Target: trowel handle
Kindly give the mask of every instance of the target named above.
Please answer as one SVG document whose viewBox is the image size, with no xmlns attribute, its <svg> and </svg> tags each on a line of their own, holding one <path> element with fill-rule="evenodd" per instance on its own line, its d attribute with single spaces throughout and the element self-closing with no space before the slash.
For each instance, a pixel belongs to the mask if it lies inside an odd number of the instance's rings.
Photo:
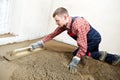
<svg viewBox="0 0 120 80">
<path fill-rule="evenodd" d="M 18 52 L 26 50 L 28 50 L 32 47 L 25 47 L 23 48 L 16 49 L 12 52 Z"/>
</svg>

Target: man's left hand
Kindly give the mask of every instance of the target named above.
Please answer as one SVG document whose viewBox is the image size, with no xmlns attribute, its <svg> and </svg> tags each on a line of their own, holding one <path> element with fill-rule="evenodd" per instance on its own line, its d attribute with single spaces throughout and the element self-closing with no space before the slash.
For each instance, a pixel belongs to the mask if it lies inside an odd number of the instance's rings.
<svg viewBox="0 0 120 80">
<path fill-rule="evenodd" d="M 74 56 L 68 67 L 69 67 L 70 73 L 75 74 L 77 71 L 77 64 L 79 63 L 80 59 L 79 57 L 75 56 Z"/>
</svg>

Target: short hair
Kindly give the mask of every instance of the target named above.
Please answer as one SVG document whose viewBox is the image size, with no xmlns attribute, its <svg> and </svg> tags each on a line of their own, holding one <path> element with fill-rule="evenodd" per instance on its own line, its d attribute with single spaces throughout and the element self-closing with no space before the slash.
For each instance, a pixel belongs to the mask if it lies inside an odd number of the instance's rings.
<svg viewBox="0 0 120 80">
<path fill-rule="evenodd" d="M 68 12 L 67 9 L 63 7 L 60 7 L 58 8 L 54 11 L 53 16 L 54 18 L 56 15 L 67 14 L 68 16 Z"/>
</svg>

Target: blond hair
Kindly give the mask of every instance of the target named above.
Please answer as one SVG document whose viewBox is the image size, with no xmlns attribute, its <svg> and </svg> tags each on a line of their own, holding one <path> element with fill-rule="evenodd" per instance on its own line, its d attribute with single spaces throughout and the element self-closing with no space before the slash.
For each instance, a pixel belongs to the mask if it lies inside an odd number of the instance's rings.
<svg viewBox="0 0 120 80">
<path fill-rule="evenodd" d="M 68 16 L 68 12 L 67 9 L 63 7 L 60 7 L 58 8 L 54 11 L 53 16 L 54 17 L 57 15 L 67 14 Z"/>
</svg>

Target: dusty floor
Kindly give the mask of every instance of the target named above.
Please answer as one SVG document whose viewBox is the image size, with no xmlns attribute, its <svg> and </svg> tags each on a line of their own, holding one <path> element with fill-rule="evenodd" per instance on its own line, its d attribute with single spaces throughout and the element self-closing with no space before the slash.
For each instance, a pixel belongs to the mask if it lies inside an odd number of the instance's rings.
<svg viewBox="0 0 120 80">
<path fill-rule="evenodd" d="M 106 63 L 101 62 L 90 58 L 86 58 L 85 60 L 86 64 L 80 63 L 78 66 L 78 70 L 77 74 L 71 74 L 68 69 L 67 66 L 72 58 L 72 52 L 75 48 L 75 47 L 65 44 L 57 42 L 53 40 L 49 42 L 48 41 L 45 45 L 46 50 L 39 51 L 34 53 L 34 54 L 11 61 L 7 61 L 3 58 L 1 57 L 7 52 L 16 48 L 24 47 L 29 45 L 31 43 L 36 41 L 38 40 L 34 40 L 32 41 L 27 41 L 19 43 L 10 44 L 2 46 L 0 46 L 0 56 L 1 54 L 0 61 L 0 80 L 120 80 L 120 66 L 113 66 Z"/>
</svg>

